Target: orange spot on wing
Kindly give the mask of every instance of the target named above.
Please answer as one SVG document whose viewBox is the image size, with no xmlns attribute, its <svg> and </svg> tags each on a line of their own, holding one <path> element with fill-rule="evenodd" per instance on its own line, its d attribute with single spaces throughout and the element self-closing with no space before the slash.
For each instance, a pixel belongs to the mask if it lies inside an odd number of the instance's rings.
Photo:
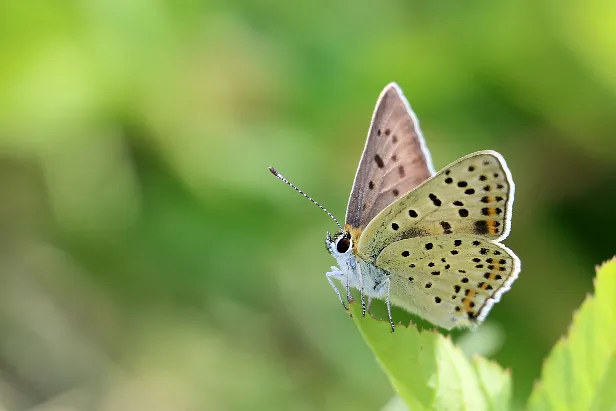
<svg viewBox="0 0 616 411">
<path fill-rule="evenodd" d="M 471 289 L 464 299 L 464 308 L 466 312 L 471 312 L 472 310 L 471 303 L 473 300 L 476 293 L 472 290 Z"/>
<path fill-rule="evenodd" d="M 499 231 L 497 227 L 497 221 L 491 220 L 487 220 L 487 222 L 488 230 L 489 234 L 497 234 Z M 491 210 L 493 210 L 492 208 Z"/>
</svg>

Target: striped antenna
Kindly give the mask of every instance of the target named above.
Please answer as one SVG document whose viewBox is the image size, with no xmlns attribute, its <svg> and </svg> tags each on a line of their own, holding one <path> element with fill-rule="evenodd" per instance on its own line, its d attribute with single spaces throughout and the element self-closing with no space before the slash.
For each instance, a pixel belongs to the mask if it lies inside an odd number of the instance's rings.
<svg viewBox="0 0 616 411">
<path fill-rule="evenodd" d="M 340 229 L 341 231 L 345 231 L 341 225 L 335 217 L 325 208 L 289 181 L 284 177 L 276 170 L 272 167 L 269 167 L 270 172 L 279 179 L 294 189 L 301 194 L 306 198 L 316 205 L 333 219 Z"/>
</svg>

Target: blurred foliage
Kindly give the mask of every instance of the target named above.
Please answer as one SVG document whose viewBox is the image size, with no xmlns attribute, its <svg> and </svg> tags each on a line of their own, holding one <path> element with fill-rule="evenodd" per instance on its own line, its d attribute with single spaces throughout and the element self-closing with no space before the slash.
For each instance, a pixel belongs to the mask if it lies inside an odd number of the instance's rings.
<svg viewBox="0 0 616 411">
<path fill-rule="evenodd" d="M 393 396 L 392 388 L 323 277 L 334 260 L 323 250 L 324 232 L 336 228 L 319 210 L 275 181 L 265 167 L 273 165 L 341 218 L 376 99 L 384 84 L 397 80 L 416 110 L 437 168 L 477 149 L 495 149 L 505 156 L 517 186 L 512 235 L 506 242 L 523 261 L 521 276 L 492 312 L 487 324 L 500 330 L 503 342 L 493 358 L 512 371 L 514 400 L 520 403 L 528 396 L 544 356 L 566 328 L 573 311 L 593 287 L 589 267 L 615 254 L 611 227 L 616 226 L 616 79 L 614 3 L 604 0 L 474 2 L 362 1 L 307 2 L 235 1 L 4 0 L 0 4 L 0 236 L 0 410 L 52 409 L 135 410 L 219 409 L 240 410 L 379 410 Z"/>
</svg>

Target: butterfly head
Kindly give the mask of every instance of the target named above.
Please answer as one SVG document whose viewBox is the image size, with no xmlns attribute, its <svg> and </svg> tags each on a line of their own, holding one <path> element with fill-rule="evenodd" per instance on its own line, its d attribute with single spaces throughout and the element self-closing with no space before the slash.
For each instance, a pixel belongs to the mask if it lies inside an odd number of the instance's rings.
<svg viewBox="0 0 616 411">
<path fill-rule="evenodd" d="M 345 230 L 338 232 L 332 236 L 329 232 L 327 232 L 326 241 L 326 247 L 332 256 L 337 257 L 343 256 L 350 253 L 353 248 L 353 240 L 350 232 Z"/>
</svg>

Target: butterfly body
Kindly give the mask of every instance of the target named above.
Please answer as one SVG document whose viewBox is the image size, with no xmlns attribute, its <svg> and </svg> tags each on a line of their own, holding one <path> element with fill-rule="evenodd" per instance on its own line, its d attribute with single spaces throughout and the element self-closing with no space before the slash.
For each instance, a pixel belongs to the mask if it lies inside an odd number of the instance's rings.
<svg viewBox="0 0 616 411">
<path fill-rule="evenodd" d="M 344 229 L 332 237 L 328 234 L 326 241 L 328 250 L 339 264 L 326 275 L 344 306 L 342 295 L 331 279 L 339 280 L 346 290 L 346 296 L 350 301 L 350 287 L 360 290 L 363 305 L 363 297 L 385 299 L 393 329 L 390 305 L 396 305 L 416 314 L 445 329 L 474 326 L 483 321 L 493 305 L 512 284 L 520 270 L 520 262 L 513 252 L 499 242 L 509 234 L 514 192 L 514 184 L 504 158 L 494 151 L 480 151 L 461 158 L 435 173 L 416 118 L 398 86 L 394 82 L 385 88 L 378 100 L 366 144 L 355 179 L 349 202 Z"/>
<path fill-rule="evenodd" d="M 348 287 L 360 290 L 364 289 L 364 295 L 370 298 L 385 298 L 387 291 L 387 286 L 389 272 L 377 266 L 373 260 L 360 257 L 357 253 L 356 249 L 350 248 L 347 252 L 342 252 L 346 246 L 346 239 L 350 237 L 350 232 L 346 231 L 337 234 L 332 238 L 326 241 L 327 249 L 337 261 L 339 267 L 332 267 L 332 272 L 328 273 L 329 277 L 337 279 Z"/>
</svg>

